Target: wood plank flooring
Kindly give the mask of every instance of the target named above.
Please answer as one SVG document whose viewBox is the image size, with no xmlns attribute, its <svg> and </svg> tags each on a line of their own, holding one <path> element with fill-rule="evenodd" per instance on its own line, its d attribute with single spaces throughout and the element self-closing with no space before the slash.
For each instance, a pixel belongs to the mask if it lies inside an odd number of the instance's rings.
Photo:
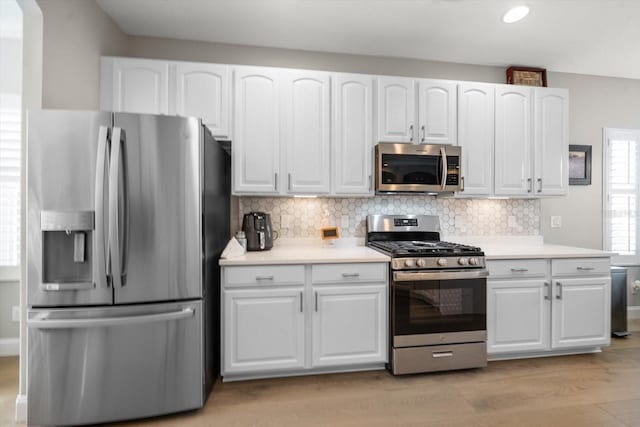
<svg viewBox="0 0 640 427">
<path fill-rule="evenodd" d="M 201 410 L 176 415 L 113 425 L 117 427 L 142 426 L 238 426 L 432 426 L 436 427 L 567 426 L 603 427 L 608 426 L 640 426 L 640 331 L 626 339 L 613 341 L 613 345 L 598 354 L 493 362 L 486 369 L 399 377 L 394 377 L 384 371 L 261 380 L 232 383 L 217 383 L 205 407 Z M 13 426 L 14 401 L 17 390 L 17 358 L 0 358 L 0 426 Z M 632 321 L 629 329 L 640 330 L 640 321 Z"/>
</svg>

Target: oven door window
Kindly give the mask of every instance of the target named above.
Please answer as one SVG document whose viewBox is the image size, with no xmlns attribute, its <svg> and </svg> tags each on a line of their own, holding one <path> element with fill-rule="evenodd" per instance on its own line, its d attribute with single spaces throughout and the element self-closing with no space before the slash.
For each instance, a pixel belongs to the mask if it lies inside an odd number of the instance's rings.
<svg viewBox="0 0 640 427">
<path fill-rule="evenodd" d="M 461 280 L 427 281 L 395 283 L 393 299 L 394 309 L 394 335 L 414 335 L 453 332 L 473 331 L 486 329 L 486 279 L 465 279 Z"/>
<path fill-rule="evenodd" d="M 401 184 L 432 185 L 441 185 L 442 177 L 442 161 L 440 156 L 423 155 L 382 154 L 382 159 L 381 182 L 386 185 Z"/>
</svg>

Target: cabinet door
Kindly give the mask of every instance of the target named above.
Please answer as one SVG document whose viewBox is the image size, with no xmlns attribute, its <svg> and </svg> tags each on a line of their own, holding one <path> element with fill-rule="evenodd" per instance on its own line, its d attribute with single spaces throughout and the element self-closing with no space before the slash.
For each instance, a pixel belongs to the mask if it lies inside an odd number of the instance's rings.
<svg viewBox="0 0 640 427">
<path fill-rule="evenodd" d="M 101 108 L 119 112 L 158 114 L 168 114 L 168 98 L 169 86 L 168 82 L 169 68 L 169 63 L 164 61 L 124 58 L 103 58 L 103 62 L 104 82 L 102 82 L 102 95 L 105 99 L 101 101 Z"/>
<path fill-rule="evenodd" d="M 377 141 L 406 143 L 415 141 L 415 112 L 416 108 L 415 101 L 415 82 L 413 79 L 398 77 L 379 77 L 377 87 Z"/>
<path fill-rule="evenodd" d="M 202 119 L 203 124 L 207 125 L 213 135 L 218 137 L 229 138 L 229 88 L 230 84 L 229 73 L 229 66 L 225 65 L 181 62 L 176 64 L 176 114 L 184 116 L 194 116 Z"/>
<path fill-rule="evenodd" d="M 286 192 L 290 194 L 310 193 L 315 194 L 330 193 L 330 77 L 328 73 L 292 70 L 283 72 L 283 94 L 282 98 L 283 114 L 283 138 L 285 142 L 286 150 L 287 185 Z"/>
<path fill-rule="evenodd" d="M 368 363 L 385 362 L 387 358 L 387 341 L 386 286 L 382 285 L 372 286 L 314 287 L 314 308 L 312 324 L 312 363 L 314 367 L 359 364 Z"/>
<path fill-rule="evenodd" d="M 494 105 L 495 97 L 494 90 L 495 86 L 490 84 L 474 83 L 465 83 L 458 86 L 458 143 L 462 148 L 462 168 L 461 173 L 464 180 L 464 190 L 460 195 L 491 195 L 493 190 L 494 138 Z"/>
<path fill-rule="evenodd" d="M 531 144 L 531 88 L 505 85 L 496 85 L 495 115 L 495 195 L 532 195 L 533 186 L 531 168 L 531 157 L 532 153 Z"/>
<path fill-rule="evenodd" d="M 281 186 L 279 182 L 280 154 L 280 114 L 279 110 L 280 88 L 280 70 L 255 67 L 237 67 L 234 71 L 234 140 L 232 146 L 233 176 L 233 194 L 277 194 Z"/>
<path fill-rule="evenodd" d="M 609 276 L 600 278 L 580 278 L 555 280 L 554 285 L 554 294 L 552 318 L 552 345 L 554 349 L 597 346 L 610 344 L 610 290 L 611 284 Z"/>
<path fill-rule="evenodd" d="M 372 159 L 373 153 L 373 126 L 372 122 L 373 108 L 372 94 L 373 90 L 373 77 L 364 75 L 344 74 L 335 74 L 333 82 L 332 111 L 333 117 L 332 125 L 333 145 L 333 192 L 337 194 L 368 195 L 373 195 Z"/>
<path fill-rule="evenodd" d="M 457 138 L 457 122 L 456 93 L 457 85 L 455 82 L 432 80 L 418 80 L 418 91 L 419 103 L 418 112 L 419 142 L 422 144 L 456 144 Z"/>
<path fill-rule="evenodd" d="M 551 309 L 550 296 L 550 284 L 543 280 L 532 280 L 506 281 L 488 281 L 487 315 L 488 353 L 506 353 L 548 350 L 550 346 L 550 313 Z"/>
<path fill-rule="evenodd" d="M 565 195 L 568 190 L 568 155 L 569 121 L 569 102 L 568 91 L 564 89 L 540 88 L 535 88 L 534 121 L 534 143 L 535 195 Z"/>
<path fill-rule="evenodd" d="M 261 290 L 224 290 L 224 351 L 224 373 L 244 373 L 296 368 L 304 368 L 304 332 L 303 287 L 284 289 L 273 288 Z"/>
</svg>

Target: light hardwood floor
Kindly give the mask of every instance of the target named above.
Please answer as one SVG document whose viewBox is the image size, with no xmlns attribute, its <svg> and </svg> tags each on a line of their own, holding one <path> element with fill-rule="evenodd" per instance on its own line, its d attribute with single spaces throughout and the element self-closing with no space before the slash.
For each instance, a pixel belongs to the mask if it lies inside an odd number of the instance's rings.
<svg viewBox="0 0 640 427">
<path fill-rule="evenodd" d="M 598 354 L 493 362 L 486 369 L 399 377 L 394 377 L 384 371 L 261 380 L 232 383 L 217 383 L 205 407 L 200 411 L 128 423 L 118 423 L 116 427 L 143 426 L 335 426 L 493 426 L 636 426 L 640 427 L 640 332 L 626 339 L 614 340 L 612 346 Z M 0 358 L 0 426 L 12 425 L 13 409 L 17 387 L 17 358 Z M 640 330 L 640 321 L 632 321 L 629 329 Z"/>
</svg>

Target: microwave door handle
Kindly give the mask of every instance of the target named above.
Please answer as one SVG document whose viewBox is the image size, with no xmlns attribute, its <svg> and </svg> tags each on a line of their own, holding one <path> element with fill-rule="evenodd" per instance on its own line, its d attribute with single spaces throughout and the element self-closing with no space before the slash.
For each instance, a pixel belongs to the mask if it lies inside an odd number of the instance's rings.
<svg viewBox="0 0 640 427">
<path fill-rule="evenodd" d="M 446 151 L 444 147 L 440 147 L 440 150 L 442 162 L 442 167 L 441 188 L 444 192 L 446 186 L 447 168 L 447 158 Z"/>
</svg>

